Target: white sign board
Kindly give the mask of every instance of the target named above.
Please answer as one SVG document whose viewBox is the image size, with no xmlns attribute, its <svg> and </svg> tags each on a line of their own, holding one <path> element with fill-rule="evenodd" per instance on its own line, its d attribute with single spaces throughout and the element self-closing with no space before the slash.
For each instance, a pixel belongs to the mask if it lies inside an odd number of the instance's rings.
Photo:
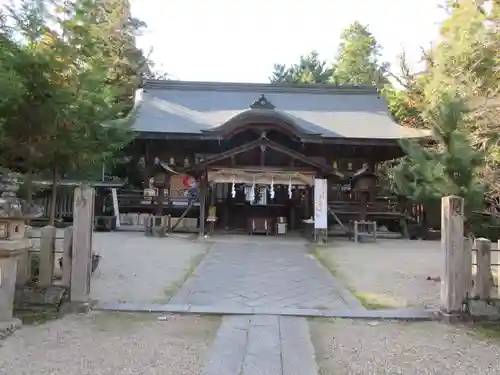
<svg viewBox="0 0 500 375">
<path fill-rule="evenodd" d="M 120 216 L 118 200 L 117 195 L 117 190 L 116 188 L 112 188 L 111 190 L 112 192 L 112 196 L 114 212 L 116 219 L 116 227 L 119 228 L 121 223 L 120 222 Z"/>
<path fill-rule="evenodd" d="M 327 218 L 327 214 L 328 210 L 327 203 L 327 179 L 314 179 L 314 225 L 315 229 L 328 229 Z"/>
</svg>

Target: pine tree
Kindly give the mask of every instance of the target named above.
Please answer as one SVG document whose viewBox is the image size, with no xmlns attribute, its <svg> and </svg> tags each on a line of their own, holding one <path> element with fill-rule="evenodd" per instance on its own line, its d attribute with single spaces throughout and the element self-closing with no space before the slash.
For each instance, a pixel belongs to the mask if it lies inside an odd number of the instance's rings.
<svg viewBox="0 0 500 375">
<path fill-rule="evenodd" d="M 432 148 L 426 147 L 414 142 L 408 141 L 402 144 L 408 159 L 395 168 L 393 172 L 395 186 L 398 193 L 420 203 L 438 200 L 443 196 L 454 195 L 464 197 L 466 217 L 470 220 L 474 211 L 482 211 L 484 207 L 484 197 L 486 186 L 479 177 L 478 172 L 484 165 L 486 151 L 476 149 L 470 140 L 465 128 L 465 119 L 468 111 L 466 103 L 459 93 L 443 89 L 435 93 L 434 104 L 427 109 L 425 113 L 427 123 L 431 126 L 437 145 Z"/>
</svg>

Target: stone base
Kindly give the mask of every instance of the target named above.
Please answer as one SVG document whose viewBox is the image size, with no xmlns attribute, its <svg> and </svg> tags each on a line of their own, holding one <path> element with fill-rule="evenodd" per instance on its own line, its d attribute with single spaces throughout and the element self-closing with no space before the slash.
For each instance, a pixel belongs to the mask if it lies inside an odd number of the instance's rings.
<svg viewBox="0 0 500 375">
<path fill-rule="evenodd" d="M 465 312 L 456 312 L 450 313 L 442 311 L 441 310 L 439 316 L 441 321 L 447 323 L 452 324 L 468 322 L 472 319 L 471 315 Z"/>
<path fill-rule="evenodd" d="M 16 330 L 21 328 L 22 324 L 21 320 L 15 318 L 8 321 L 0 321 L 0 340 L 5 338 L 12 334 Z"/>
<path fill-rule="evenodd" d="M 89 312 L 90 312 L 92 306 L 91 302 L 73 302 L 70 301 L 63 303 L 60 309 L 60 311 L 61 315 L 72 314 L 81 314 L 81 313 L 85 314 Z"/>
<path fill-rule="evenodd" d="M 144 221 L 144 230 L 146 236 L 152 236 L 165 237 L 167 234 L 168 216 L 157 216 L 151 215 Z"/>
<path fill-rule="evenodd" d="M 353 221 L 353 238 L 355 243 L 362 242 L 375 242 L 377 238 L 377 225 L 375 221 Z"/>
</svg>

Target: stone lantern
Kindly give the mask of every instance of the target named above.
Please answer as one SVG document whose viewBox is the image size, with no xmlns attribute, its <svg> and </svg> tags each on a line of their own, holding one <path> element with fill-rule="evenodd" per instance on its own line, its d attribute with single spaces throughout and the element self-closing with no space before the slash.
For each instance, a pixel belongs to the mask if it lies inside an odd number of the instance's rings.
<svg viewBox="0 0 500 375">
<path fill-rule="evenodd" d="M 16 283 L 23 283 L 27 281 L 28 261 L 28 249 L 32 246 L 31 242 L 27 237 L 27 228 L 25 220 L 29 218 L 38 216 L 33 209 L 27 209 L 26 205 L 18 198 L 16 197 L 16 193 L 19 188 L 19 179 L 12 174 L 4 173 L 0 178 L 0 190 L 1 194 L 0 199 L 0 329 L 8 330 L 10 326 L 14 326 L 17 324 L 12 315 L 13 311 L 14 299 Z"/>
<path fill-rule="evenodd" d="M 372 172 L 369 166 L 366 163 L 360 170 L 356 171 L 352 177 L 351 182 L 351 190 L 359 195 L 365 195 L 368 201 L 373 200 L 375 197 L 376 187 L 378 179 L 376 174 Z"/>
<path fill-rule="evenodd" d="M 375 221 L 367 221 L 368 202 L 375 200 L 377 182 L 378 180 L 377 176 L 371 169 L 367 163 L 365 163 L 362 168 L 354 173 L 351 179 L 351 189 L 359 205 L 359 213 L 358 220 L 354 221 L 354 239 L 357 243 L 361 237 L 369 237 L 376 239 L 377 226 Z"/>
</svg>

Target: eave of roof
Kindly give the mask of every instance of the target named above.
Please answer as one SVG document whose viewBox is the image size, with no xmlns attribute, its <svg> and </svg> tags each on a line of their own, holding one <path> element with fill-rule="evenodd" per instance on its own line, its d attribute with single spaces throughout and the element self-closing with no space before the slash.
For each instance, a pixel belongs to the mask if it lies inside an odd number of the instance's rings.
<svg viewBox="0 0 500 375">
<path fill-rule="evenodd" d="M 400 126 L 390 117 L 385 99 L 381 98 L 376 87 L 356 86 L 273 84 L 247 83 L 196 82 L 145 80 L 143 99 L 138 111 L 134 130 L 140 134 L 140 138 L 169 138 L 220 139 L 216 133 L 227 125 L 245 117 L 250 124 L 253 118 L 257 118 L 256 123 L 269 122 L 278 120 L 293 127 L 299 137 L 312 141 L 331 139 L 340 140 L 395 140 L 407 138 L 425 138 L 430 136 L 430 132 Z M 257 99 L 259 95 L 268 98 L 273 103 L 272 110 L 261 110 L 249 109 L 253 100 Z"/>
</svg>

